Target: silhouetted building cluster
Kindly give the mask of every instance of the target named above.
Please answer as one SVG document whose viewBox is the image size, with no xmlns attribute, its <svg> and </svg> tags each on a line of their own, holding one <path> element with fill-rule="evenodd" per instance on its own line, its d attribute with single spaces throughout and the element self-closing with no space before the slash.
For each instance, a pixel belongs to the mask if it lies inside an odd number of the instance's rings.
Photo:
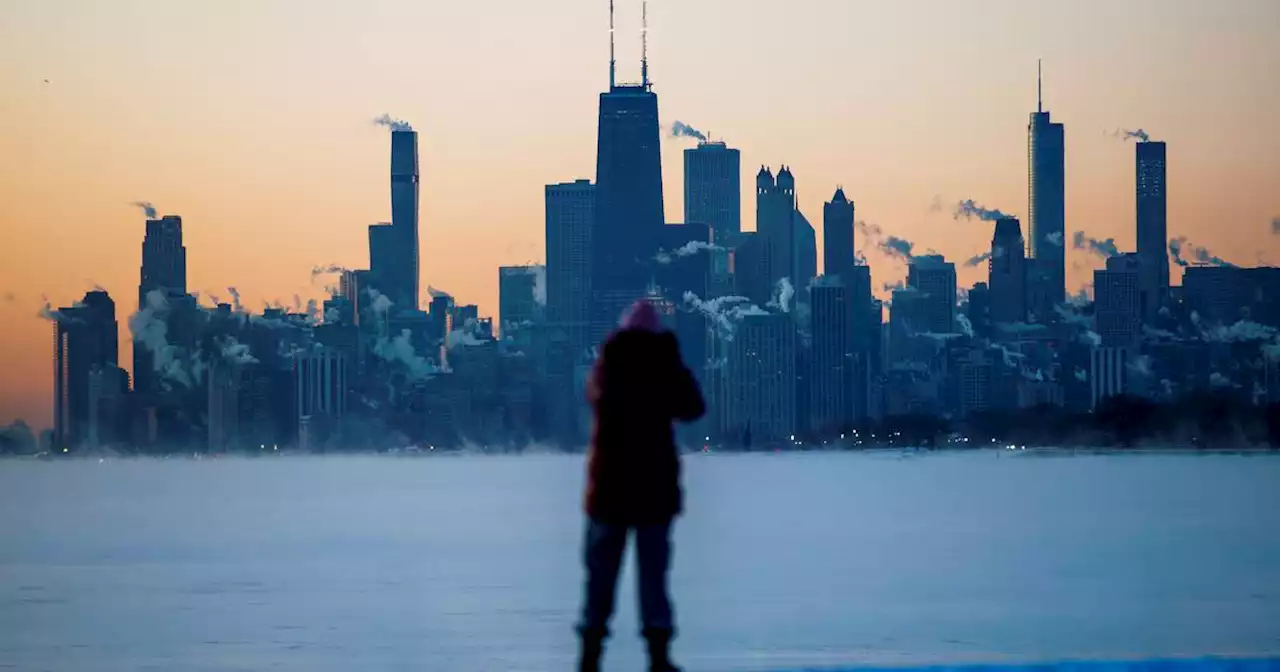
<svg viewBox="0 0 1280 672">
<path fill-rule="evenodd" d="M 465 445 L 521 447 L 535 440 L 582 446 L 589 421 L 582 392 L 596 349 L 626 306 L 641 296 L 654 303 L 705 391 L 710 411 L 685 437 L 726 446 L 767 447 L 836 440 L 889 416 L 924 415 L 957 418 L 1050 405 L 1087 412 L 1122 394 L 1166 402 L 1214 389 L 1251 405 L 1280 402 L 1280 268 L 1237 268 L 1167 237 L 1166 144 L 1146 139 L 1136 144 L 1136 253 L 1122 253 L 1065 226 L 1064 128 L 1040 105 L 1028 122 L 1028 225 L 995 210 L 981 217 L 992 224 L 990 251 L 967 265 L 987 264 L 986 281 L 960 289 L 955 264 L 858 221 L 854 202 L 840 186 L 823 208 L 823 272 L 819 274 L 815 230 L 796 205 L 797 178 L 788 165 L 756 173 L 755 231 L 742 231 L 740 151 L 706 139 L 684 153 L 684 223 L 664 219 L 658 102 L 644 61 L 639 84 L 611 84 L 600 96 L 595 177 L 545 186 L 546 265 L 500 266 L 498 323 L 432 287 L 423 306 L 420 288 L 418 135 L 406 126 L 391 128 L 391 222 L 368 227 L 368 269 L 335 269 L 339 280 L 324 303 L 246 310 L 237 293 L 209 308 L 188 292 L 181 218 L 148 216 L 136 312 L 128 319 L 134 342 L 133 379 L 118 365 L 116 306 L 104 291 L 91 291 L 77 304 L 50 313 L 54 326 L 56 451 L 113 447 L 140 452 L 395 449 L 424 450 Z M 873 296 L 872 270 L 856 250 L 855 233 L 907 262 L 907 278 L 883 303 Z M 1093 297 L 1066 294 L 1064 253 L 1068 242 L 1108 258 L 1093 277 Z M 1185 269 L 1182 286 L 1170 287 L 1170 254 Z"/>
</svg>

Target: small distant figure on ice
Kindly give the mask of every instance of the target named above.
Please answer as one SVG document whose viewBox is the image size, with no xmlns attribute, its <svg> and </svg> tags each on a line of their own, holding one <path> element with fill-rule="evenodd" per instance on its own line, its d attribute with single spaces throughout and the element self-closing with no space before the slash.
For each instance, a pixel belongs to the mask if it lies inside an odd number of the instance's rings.
<svg viewBox="0 0 1280 672">
<path fill-rule="evenodd" d="M 587 396 L 594 413 L 594 425 L 587 458 L 587 480 L 584 503 L 587 518 L 583 558 L 587 575 L 579 634 L 581 638 L 580 672 L 598 671 L 614 605 L 617 580 L 629 533 L 635 532 L 642 634 L 647 642 L 651 672 L 680 672 L 670 660 L 669 649 L 676 630 L 667 584 L 672 520 L 681 512 L 680 462 L 673 435 L 673 421 L 694 422 L 705 413 L 705 404 L 696 380 L 681 359 L 676 336 L 662 328 L 653 305 L 641 299 L 623 314 L 620 327 L 607 338 L 587 384 Z"/>
</svg>

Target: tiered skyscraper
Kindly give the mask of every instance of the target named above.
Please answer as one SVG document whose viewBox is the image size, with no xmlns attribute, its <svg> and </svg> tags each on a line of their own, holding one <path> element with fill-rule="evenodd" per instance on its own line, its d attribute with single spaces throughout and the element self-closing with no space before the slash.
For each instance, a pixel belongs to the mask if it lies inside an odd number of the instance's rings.
<svg viewBox="0 0 1280 672">
<path fill-rule="evenodd" d="M 1064 124 L 1052 122 L 1049 112 L 1043 110 L 1041 85 L 1038 79 L 1038 111 L 1031 114 L 1028 129 L 1029 192 L 1027 252 L 1031 262 L 1029 272 L 1029 310 L 1042 320 L 1052 314 L 1054 307 L 1065 301 L 1065 193 Z"/>
</svg>

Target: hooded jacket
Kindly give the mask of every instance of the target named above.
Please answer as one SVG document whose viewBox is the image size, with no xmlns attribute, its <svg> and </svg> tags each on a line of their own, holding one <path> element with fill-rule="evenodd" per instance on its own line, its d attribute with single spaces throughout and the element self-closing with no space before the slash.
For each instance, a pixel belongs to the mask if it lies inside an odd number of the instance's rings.
<svg viewBox="0 0 1280 672">
<path fill-rule="evenodd" d="M 673 421 L 694 421 L 705 413 L 704 400 L 695 378 L 682 362 L 676 337 L 669 332 L 625 327 L 613 333 L 605 343 L 588 380 L 587 395 L 595 416 L 588 454 L 588 471 L 584 505 L 587 515 L 600 522 L 630 525 L 668 522 L 681 511 L 680 464 L 672 427 Z"/>
</svg>

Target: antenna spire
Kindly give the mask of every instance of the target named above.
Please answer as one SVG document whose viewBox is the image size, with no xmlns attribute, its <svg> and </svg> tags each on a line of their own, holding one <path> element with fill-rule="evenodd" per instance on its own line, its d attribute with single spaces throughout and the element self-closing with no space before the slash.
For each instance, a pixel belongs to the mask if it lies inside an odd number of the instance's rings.
<svg viewBox="0 0 1280 672">
<path fill-rule="evenodd" d="M 642 39 L 642 83 L 646 90 L 649 86 L 647 51 L 647 0 L 642 1 L 642 27 L 641 31 Z"/>
<path fill-rule="evenodd" d="M 616 71 L 615 49 L 614 42 L 614 0 L 610 0 L 609 5 L 609 29 L 610 51 L 609 83 L 611 91 L 615 87 Z"/>
<path fill-rule="evenodd" d="M 1043 113 L 1042 79 L 1041 59 L 1037 59 L 1037 97 L 1038 113 Z"/>
</svg>

